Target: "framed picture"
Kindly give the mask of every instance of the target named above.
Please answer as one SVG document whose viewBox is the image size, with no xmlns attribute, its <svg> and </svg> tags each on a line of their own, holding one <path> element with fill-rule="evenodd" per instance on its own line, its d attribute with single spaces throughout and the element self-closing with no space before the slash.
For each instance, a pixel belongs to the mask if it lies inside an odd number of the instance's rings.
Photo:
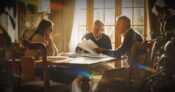
<svg viewBox="0 0 175 92">
<path fill-rule="evenodd" d="M 38 0 L 38 12 L 50 12 L 50 0 Z"/>
</svg>

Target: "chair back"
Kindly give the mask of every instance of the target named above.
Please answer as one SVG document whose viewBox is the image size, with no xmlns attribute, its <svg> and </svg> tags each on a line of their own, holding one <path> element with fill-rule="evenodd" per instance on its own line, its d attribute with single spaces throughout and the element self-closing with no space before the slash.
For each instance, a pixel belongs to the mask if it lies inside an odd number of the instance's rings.
<svg viewBox="0 0 175 92">
<path fill-rule="evenodd" d="M 24 56 L 20 57 L 22 71 L 23 73 L 23 82 L 26 82 L 35 81 L 35 77 L 34 68 L 34 61 L 33 57 L 29 57 Z"/>
<path fill-rule="evenodd" d="M 48 69 L 47 58 L 47 49 L 44 43 L 30 43 L 30 42 L 26 40 L 25 39 L 22 43 L 24 47 L 25 47 L 32 50 L 39 50 L 37 49 L 41 50 L 43 65 L 42 68 L 43 68 L 43 72 L 44 84 L 44 88 L 45 92 L 49 92 L 48 91 L 50 85 L 50 81 Z"/>
<path fill-rule="evenodd" d="M 134 43 L 131 49 L 131 56 L 130 60 L 131 64 L 129 69 L 129 73 L 127 81 L 130 83 L 131 81 L 136 80 L 141 80 L 148 76 L 148 75 L 152 73 L 149 71 L 153 65 L 153 62 L 151 62 L 152 49 L 155 42 L 155 40 L 149 40 L 151 41 L 138 42 Z"/>
</svg>

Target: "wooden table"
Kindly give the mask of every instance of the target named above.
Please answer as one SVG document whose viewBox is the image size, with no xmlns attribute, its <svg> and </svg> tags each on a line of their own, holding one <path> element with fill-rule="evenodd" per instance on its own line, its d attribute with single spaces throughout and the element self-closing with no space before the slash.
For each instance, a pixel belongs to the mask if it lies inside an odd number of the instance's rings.
<svg viewBox="0 0 175 92">
<path fill-rule="evenodd" d="M 87 68 L 88 71 L 89 67 L 90 66 L 94 64 L 104 63 L 118 60 L 118 59 L 107 56 L 96 57 L 95 55 L 91 55 L 85 54 L 87 55 L 83 55 L 79 54 L 81 55 L 74 54 L 70 55 L 69 53 L 69 55 L 63 54 L 62 56 L 66 57 L 61 59 L 59 58 L 62 58 L 58 56 L 54 57 L 51 57 L 50 60 L 48 56 L 47 58 L 47 49 L 45 44 L 43 43 L 30 43 L 29 41 L 26 40 L 22 41 L 23 46 L 29 49 L 34 50 L 41 50 L 41 52 L 42 60 L 39 60 L 35 62 L 36 67 L 38 64 L 38 66 L 42 65 L 43 69 L 44 83 L 44 88 L 45 92 L 49 92 L 48 89 L 49 85 L 50 85 L 48 73 L 48 65 L 63 66 L 73 67 L 77 67 L 81 69 Z M 91 88 L 90 87 L 88 82 L 89 80 L 86 76 L 85 78 L 84 85 L 86 85 L 81 87 L 81 88 L 83 92 L 89 92 L 89 89 L 87 88 Z"/>
<path fill-rule="evenodd" d="M 88 54 L 62 54 L 58 56 L 47 56 L 47 59 L 48 65 L 56 65 L 61 66 L 61 65 L 65 66 L 69 66 L 72 65 L 70 66 L 78 65 L 80 66 L 89 65 L 101 63 L 107 63 L 112 62 L 116 60 L 119 60 L 117 59 L 116 58 L 101 54 L 90 54 L 86 53 Z M 38 64 L 42 62 L 42 59 L 40 59 L 35 62 L 37 64 Z"/>
<path fill-rule="evenodd" d="M 118 59 L 104 55 L 100 54 L 101 55 L 93 54 L 63 54 L 59 56 L 47 56 L 47 65 L 63 66 L 67 66 L 69 69 L 69 67 L 78 68 L 83 70 L 92 71 L 90 72 L 95 71 L 90 67 L 93 65 L 103 63 L 107 63 L 112 62 L 118 60 Z M 89 92 L 90 88 L 89 81 L 89 77 L 85 76 L 82 80 L 83 84 L 82 83 L 81 88 L 82 92 Z M 40 60 L 35 61 L 35 65 L 39 67 L 40 66 L 43 64 L 42 61 L 42 59 L 38 59 Z"/>
</svg>

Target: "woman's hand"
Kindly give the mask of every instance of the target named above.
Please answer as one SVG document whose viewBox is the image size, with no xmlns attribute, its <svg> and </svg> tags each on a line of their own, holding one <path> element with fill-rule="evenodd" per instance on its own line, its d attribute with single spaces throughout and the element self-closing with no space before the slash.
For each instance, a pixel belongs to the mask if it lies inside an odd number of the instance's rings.
<svg viewBox="0 0 175 92">
<path fill-rule="evenodd" d="M 44 34 L 44 41 L 47 46 L 49 44 L 49 40 L 47 39 L 49 39 L 49 35 L 45 33 Z"/>
<path fill-rule="evenodd" d="M 48 36 L 48 40 L 49 42 L 53 42 L 53 37 L 51 32 Z"/>
<path fill-rule="evenodd" d="M 53 42 L 53 38 L 52 33 L 48 34 L 45 33 L 44 35 L 44 39 L 47 45 L 52 43 Z"/>
<path fill-rule="evenodd" d="M 97 53 L 101 53 L 102 52 L 102 48 L 96 48 L 92 50 L 95 51 Z"/>
</svg>

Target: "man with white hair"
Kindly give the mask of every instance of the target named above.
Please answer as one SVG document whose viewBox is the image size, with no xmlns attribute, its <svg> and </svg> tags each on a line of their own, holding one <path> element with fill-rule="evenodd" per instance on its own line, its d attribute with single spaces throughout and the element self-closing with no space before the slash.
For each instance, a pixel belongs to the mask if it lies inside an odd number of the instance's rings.
<svg viewBox="0 0 175 92">
<path fill-rule="evenodd" d="M 103 33 L 104 31 L 104 23 L 102 21 L 98 20 L 97 19 L 94 23 L 94 24 L 92 32 L 90 32 L 84 35 L 82 39 L 86 39 L 87 40 L 91 39 L 98 47 L 105 49 L 112 49 L 111 41 L 108 35 L 107 35 Z M 81 51 L 88 52 L 86 51 L 85 51 L 79 47 L 77 46 L 75 50 L 77 52 Z"/>
</svg>

